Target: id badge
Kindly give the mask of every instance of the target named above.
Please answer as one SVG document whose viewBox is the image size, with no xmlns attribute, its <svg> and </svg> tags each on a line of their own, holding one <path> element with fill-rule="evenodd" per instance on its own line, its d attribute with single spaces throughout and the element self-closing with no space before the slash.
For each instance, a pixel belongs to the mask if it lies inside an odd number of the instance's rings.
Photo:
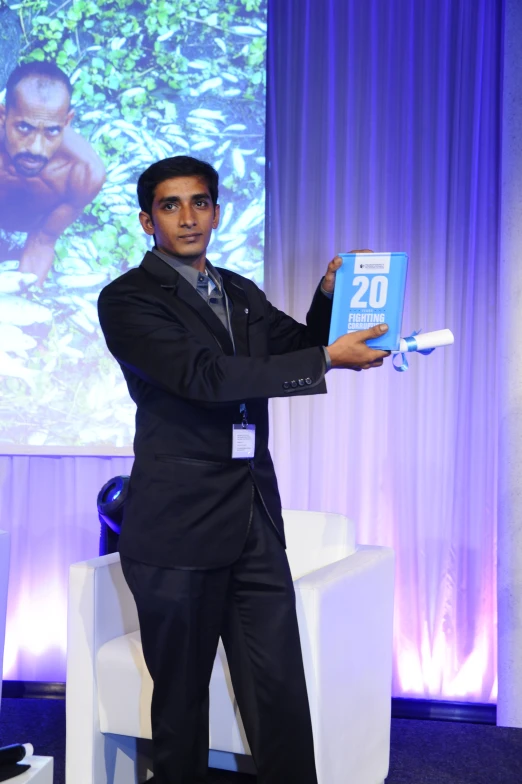
<svg viewBox="0 0 522 784">
<path fill-rule="evenodd" d="M 232 459 L 252 459 L 255 455 L 255 425 L 233 425 L 232 450 Z"/>
</svg>

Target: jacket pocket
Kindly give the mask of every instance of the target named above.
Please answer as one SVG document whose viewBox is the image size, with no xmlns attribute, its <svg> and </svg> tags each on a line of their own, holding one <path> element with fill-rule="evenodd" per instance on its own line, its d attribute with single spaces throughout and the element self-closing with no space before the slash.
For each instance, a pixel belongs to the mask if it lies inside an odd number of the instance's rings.
<svg viewBox="0 0 522 784">
<path fill-rule="evenodd" d="M 167 454 L 155 454 L 155 460 L 162 462 L 172 462 L 196 466 L 223 467 L 226 464 L 221 461 L 186 457 Z"/>
</svg>

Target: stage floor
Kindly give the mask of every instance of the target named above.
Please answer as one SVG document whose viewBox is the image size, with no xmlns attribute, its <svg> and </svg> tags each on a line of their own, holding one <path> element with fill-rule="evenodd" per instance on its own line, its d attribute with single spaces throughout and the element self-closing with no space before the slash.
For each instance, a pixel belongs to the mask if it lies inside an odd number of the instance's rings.
<svg viewBox="0 0 522 784">
<path fill-rule="evenodd" d="M 385 784 L 522 784 L 522 729 L 501 728 L 489 725 L 436 721 L 421 721 L 395 718 L 392 722 L 392 743 L 390 772 Z M 64 762 L 65 754 L 65 701 L 49 699 L 3 699 L 1 704 L 0 721 L 0 745 L 18 742 L 34 744 L 36 755 L 54 756 L 55 764 L 54 784 L 65 784 Z M 210 771 L 209 784 L 254 784 L 255 777 L 219 771 Z"/>
</svg>

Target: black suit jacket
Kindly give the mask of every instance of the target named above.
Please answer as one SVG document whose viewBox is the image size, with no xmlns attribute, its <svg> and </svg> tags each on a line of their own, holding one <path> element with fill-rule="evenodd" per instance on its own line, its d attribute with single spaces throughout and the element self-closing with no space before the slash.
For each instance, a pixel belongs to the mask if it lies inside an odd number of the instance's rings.
<svg viewBox="0 0 522 784">
<path fill-rule="evenodd" d="M 317 289 L 305 327 L 272 306 L 255 283 L 223 268 L 219 270 L 229 300 L 236 355 L 229 334 L 207 303 L 183 277 L 153 253 L 147 253 L 140 267 L 130 270 L 103 289 L 98 302 L 99 317 L 109 350 L 119 362 L 137 408 L 134 463 L 120 540 L 120 553 L 130 558 L 162 567 L 213 568 L 228 565 L 239 556 L 247 534 L 256 487 L 283 544 L 284 535 L 280 498 L 272 460 L 268 448 L 268 398 L 326 393 L 323 345 L 327 344 L 332 302 Z M 240 403 L 247 404 L 249 423 L 256 425 L 256 447 L 254 460 L 232 459 L 232 425 L 241 423 Z"/>
</svg>

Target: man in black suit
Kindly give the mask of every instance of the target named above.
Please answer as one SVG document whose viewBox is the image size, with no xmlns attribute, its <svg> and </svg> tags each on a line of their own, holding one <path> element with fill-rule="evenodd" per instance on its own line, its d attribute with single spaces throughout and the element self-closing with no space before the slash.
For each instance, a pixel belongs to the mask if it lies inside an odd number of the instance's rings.
<svg viewBox="0 0 522 784">
<path fill-rule="evenodd" d="M 99 299 L 99 319 L 110 351 L 119 362 L 137 408 L 134 464 L 120 541 L 122 567 L 138 608 L 144 656 L 154 683 L 152 718 L 155 781 L 159 784 L 188 784 L 205 781 L 208 756 L 208 686 L 220 635 L 224 643 L 236 697 L 261 784 L 317 784 L 311 725 L 295 608 L 295 596 L 286 556 L 280 498 L 268 444 L 268 398 L 325 393 L 325 374 L 330 367 L 368 368 L 380 365 L 387 353 L 370 349 L 364 341 L 387 330 L 383 325 L 341 338 L 327 348 L 333 286 L 340 260 L 332 261 L 312 303 L 305 327 L 272 306 L 253 282 L 225 269 L 215 269 L 205 258 L 209 239 L 219 220 L 218 175 L 210 165 L 182 155 L 153 164 L 139 178 L 140 221 L 145 232 L 155 238 L 155 246 L 142 263 L 105 287 Z"/>
</svg>

